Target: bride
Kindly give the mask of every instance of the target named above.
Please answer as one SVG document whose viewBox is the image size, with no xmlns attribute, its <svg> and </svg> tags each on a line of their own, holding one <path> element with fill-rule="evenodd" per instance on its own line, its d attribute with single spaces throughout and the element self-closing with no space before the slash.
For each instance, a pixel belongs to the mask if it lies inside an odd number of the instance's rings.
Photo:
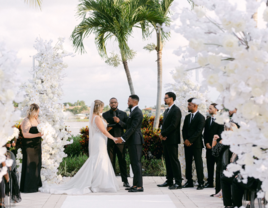
<svg viewBox="0 0 268 208">
<path fill-rule="evenodd" d="M 41 192 L 45 192 L 55 194 L 85 194 L 93 192 L 117 192 L 119 188 L 115 174 L 107 152 L 107 137 L 115 141 L 117 140 L 106 130 L 107 126 L 106 121 L 102 118 L 101 114 L 103 110 L 104 104 L 101 100 L 96 100 L 91 106 L 89 121 L 89 157 L 85 163 L 80 169 L 74 177 L 70 179 L 67 183 L 59 185 L 54 185 L 47 187 L 43 187 L 39 189 Z"/>
</svg>

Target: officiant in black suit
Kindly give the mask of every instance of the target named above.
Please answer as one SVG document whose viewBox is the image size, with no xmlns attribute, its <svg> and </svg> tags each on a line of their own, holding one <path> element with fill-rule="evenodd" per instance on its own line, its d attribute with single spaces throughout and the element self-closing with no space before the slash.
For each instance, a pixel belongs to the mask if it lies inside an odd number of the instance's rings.
<svg viewBox="0 0 268 208">
<path fill-rule="evenodd" d="M 202 135 L 205 123 L 205 118 L 198 110 L 199 100 L 194 98 L 192 98 L 188 100 L 188 110 L 190 113 L 185 118 L 183 127 L 182 131 L 183 135 L 185 151 L 186 171 L 186 177 L 187 181 L 182 188 L 193 187 L 192 172 L 192 167 L 193 157 L 194 157 L 197 175 L 198 181 L 198 185 L 197 190 L 202 190 L 204 187 L 204 183 L 203 178 L 204 180 L 203 167 L 202 154 L 203 142 Z"/>
<path fill-rule="evenodd" d="M 176 95 L 172 92 L 165 93 L 165 104 L 169 106 L 164 113 L 163 124 L 161 130 L 160 139 L 162 140 L 164 151 L 164 155 L 166 167 L 166 175 L 167 181 L 163 184 L 157 186 L 160 187 L 165 187 L 169 186 L 169 189 L 182 189 L 181 181 L 182 183 L 181 166 L 178 157 L 178 145 L 180 142 L 180 136 L 181 114 L 181 110 L 173 103 L 176 99 Z M 173 179 L 175 179 L 175 184 L 173 184 Z"/>
<path fill-rule="evenodd" d="M 120 137 L 124 134 L 124 129 L 126 129 L 126 124 L 128 117 L 126 113 L 118 109 L 118 102 L 116 98 L 111 98 L 110 101 L 110 110 L 104 113 L 103 114 L 103 118 L 107 121 L 108 125 L 108 130 L 111 135 L 115 137 Z M 120 144 L 115 144 L 113 140 L 108 139 L 108 145 L 107 143 L 108 152 L 110 159 L 114 169 L 115 171 L 115 167 L 116 157 L 117 156 L 119 164 L 121 176 L 124 188 L 125 187 L 130 187 L 128 182 L 127 175 L 127 168 L 125 156 L 126 152 L 126 147 L 124 143 Z"/>
<path fill-rule="evenodd" d="M 144 143 L 144 139 L 141 130 L 142 123 L 143 117 L 142 111 L 139 109 L 138 105 L 139 101 L 139 97 L 136 95 L 131 95 L 128 100 L 128 104 L 130 111 L 130 115 L 127 121 L 127 127 L 126 131 L 121 138 L 117 138 L 118 140 L 117 144 L 118 143 L 126 142 L 128 148 L 130 159 L 131 165 L 133 172 L 134 176 L 133 181 L 133 186 L 129 188 L 125 188 L 130 192 L 142 192 L 145 190 L 143 189 L 142 170 L 141 160 L 142 154 L 142 147 Z"/>
<path fill-rule="evenodd" d="M 215 186 L 213 184 L 214 180 L 214 169 L 216 163 L 216 159 L 213 155 L 212 157 L 212 143 L 214 135 L 221 135 L 224 129 L 224 126 L 219 124 L 215 122 L 215 117 L 218 111 L 216 103 L 212 103 L 209 107 L 208 111 L 210 115 L 210 117 L 206 119 L 204 131 L 204 141 L 206 148 L 206 156 L 207 164 L 208 176 L 208 180 L 204 187 L 207 188 L 211 188 Z M 216 178 L 218 185 L 220 182 L 220 177 Z M 217 193 L 221 190 L 219 190 L 215 193 Z"/>
</svg>

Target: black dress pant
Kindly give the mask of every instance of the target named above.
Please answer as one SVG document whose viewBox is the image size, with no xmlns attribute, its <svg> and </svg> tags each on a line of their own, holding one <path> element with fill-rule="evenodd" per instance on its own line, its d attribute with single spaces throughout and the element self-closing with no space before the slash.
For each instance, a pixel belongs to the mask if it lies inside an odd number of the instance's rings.
<svg viewBox="0 0 268 208">
<path fill-rule="evenodd" d="M 222 165 L 222 159 L 221 157 L 217 157 L 216 160 L 216 179 L 215 194 L 217 194 L 221 189 L 221 181 Z"/>
<path fill-rule="evenodd" d="M 221 175 L 221 186 L 223 198 L 223 202 L 224 206 L 231 206 L 233 205 L 232 196 L 232 185 L 234 177 L 227 178 L 229 177 L 224 176 L 223 172 Z"/>
<path fill-rule="evenodd" d="M 242 205 L 242 201 L 245 189 L 246 188 L 244 188 L 238 183 L 234 182 L 233 184 L 232 182 L 232 192 L 233 206 L 237 207 L 241 207 Z"/>
<path fill-rule="evenodd" d="M 141 155 L 142 157 L 142 144 L 128 144 L 128 147 L 130 159 L 132 170 L 134 175 L 133 180 L 133 186 L 142 187 L 143 187 L 142 172 Z"/>
<path fill-rule="evenodd" d="M 196 170 L 197 174 L 198 182 L 199 185 L 203 185 L 204 181 L 203 182 L 204 177 L 203 170 L 202 151 L 202 148 L 193 148 L 193 146 L 187 147 L 185 145 L 185 152 L 186 170 L 186 178 L 189 183 L 191 183 L 193 182 L 192 177 L 192 167 L 193 157 L 195 161 Z"/>
<path fill-rule="evenodd" d="M 177 184 L 181 184 L 182 180 L 181 170 L 181 166 L 178 157 L 178 144 L 163 144 L 165 161 L 166 167 L 166 172 L 167 176 L 166 176 L 168 184 L 172 185 L 173 183 L 173 179 L 175 179 L 175 183 Z"/>
<path fill-rule="evenodd" d="M 208 178 L 208 183 L 211 185 L 213 185 L 214 179 L 214 171 L 216 160 L 217 159 L 213 156 L 212 155 L 212 150 L 210 149 L 206 149 L 206 158 L 207 162 Z"/>
<path fill-rule="evenodd" d="M 125 158 L 126 150 L 125 144 L 119 144 L 111 143 L 113 144 L 108 144 L 108 153 L 113 167 L 115 172 L 115 168 L 116 156 L 117 156 L 119 164 L 122 181 L 122 182 L 126 183 L 128 182 L 127 175 L 127 167 Z"/>
</svg>

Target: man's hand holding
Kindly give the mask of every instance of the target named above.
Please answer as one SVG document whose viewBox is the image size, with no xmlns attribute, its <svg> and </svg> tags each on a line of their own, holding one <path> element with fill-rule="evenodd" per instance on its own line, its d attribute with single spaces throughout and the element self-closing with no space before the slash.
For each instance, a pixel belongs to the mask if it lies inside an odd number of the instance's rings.
<svg viewBox="0 0 268 208">
<path fill-rule="evenodd" d="M 115 143 L 118 144 L 122 144 L 123 141 L 121 137 L 117 137 L 116 139 L 117 139 Z"/>
<path fill-rule="evenodd" d="M 187 147 L 191 146 L 192 145 L 189 140 L 186 139 L 184 143 Z"/>
<path fill-rule="evenodd" d="M 121 120 L 117 117 L 115 116 L 113 117 L 114 121 L 114 122 L 119 123 L 120 121 Z"/>
<path fill-rule="evenodd" d="M 212 148 L 208 142 L 206 145 L 207 149 L 212 149 Z"/>
</svg>

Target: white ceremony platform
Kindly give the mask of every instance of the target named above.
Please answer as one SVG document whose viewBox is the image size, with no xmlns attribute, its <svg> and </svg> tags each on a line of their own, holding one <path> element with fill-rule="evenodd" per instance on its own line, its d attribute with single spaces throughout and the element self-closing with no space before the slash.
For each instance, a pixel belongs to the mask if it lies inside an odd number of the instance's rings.
<svg viewBox="0 0 268 208">
<path fill-rule="evenodd" d="M 94 193 L 86 195 L 54 195 L 42 193 L 22 194 L 22 202 L 11 206 L 15 208 L 127 208 L 198 208 L 223 208 L 222 199 L 210 197 L 210 195 L 214 193 L 214 189 L 210 188 L 202 190 L 196 190 L 196 188 L 189 188 L 178 190 L 174 190 L 172 191 L 167 188 L 158 188 L 156 184 L 160 184 L 165 181 L 165 177 L 143 177 L 145 192 L 141 193 L 129 193 L 125 191 L 122 185 L 121 178 L 117 177 L 120 187 L 120 191 L 117 193 Z M 129 178 L 130 185 L 132 182 L 132 178 Z"/>
</svg>

